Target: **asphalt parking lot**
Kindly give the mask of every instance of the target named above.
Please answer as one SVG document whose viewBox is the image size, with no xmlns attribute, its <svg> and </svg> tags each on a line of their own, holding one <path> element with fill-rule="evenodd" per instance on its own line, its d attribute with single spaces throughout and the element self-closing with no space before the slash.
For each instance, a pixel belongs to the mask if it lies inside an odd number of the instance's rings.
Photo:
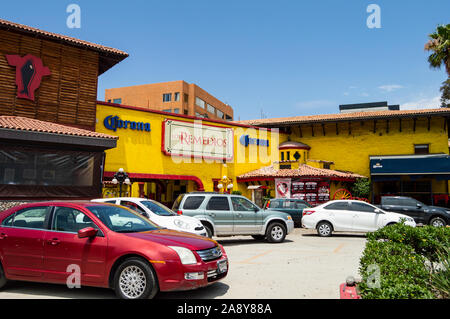
<svg viewBox="0 0 450 319">
<path fill-rule="evenodd" d="M 365 236 L 361 234 L 336 234 L 329 238 L 319 238 L 313 230 L 295 229 L 292 233 L 288 235 L 285 242 L 280 244 L 270 244 L 266 242 L 257 241 L 250 237 L 243 237 L 215 238 L 225 247 L 230 261 L 230 270 L 228 276 L 223 280 L 210 286 L 193 291 L 164 293 L 159 293 L 155 298 L 166 299 L 209 299 L 218 298 L 241 299 L 261 298 L 276 299 L 292 298 L 294 299 L 339 298 L 339 284 L 345 281 L 346 277 L 350 275 L 358 277 L 358 271 L 359 259 L 365 245 Z M 4 290 L 0 291 L 0 299 L 15 298 L 79 298 L 83 299 L 104 298 L 116 298 L 113 290 L 93 288 L 70 289 L 63 285 L 55 285 L 19 282 L 13 282 Z"/>
</svg>

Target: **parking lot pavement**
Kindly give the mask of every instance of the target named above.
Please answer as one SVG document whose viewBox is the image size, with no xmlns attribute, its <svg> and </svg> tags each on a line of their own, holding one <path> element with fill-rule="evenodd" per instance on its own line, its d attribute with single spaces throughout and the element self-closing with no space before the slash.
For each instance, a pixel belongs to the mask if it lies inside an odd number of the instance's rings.
<svg viewBox="0 0 450 319">
<path fill-rule="evenodd" d="M 257 241 L 248 236 L 244 236 L 224 238 L 216 238 L 224 247 L 227 252 L 230 262 L 230 270 L 228 276 L 223 280 L 210 286 L 196 290 L 183 292 L 159 293 L 156 298 L 167 299 L 172 298 L 193 299 L 197 298 L 202 299 L 222 298 L 239 299 L 261 298 L 276 299 L 291 298 L 296 299 L 339 298 L 339 284 L 345 281 L 346 277 L 350 275 L 358 277 L 359 260 L 365 245 L 365 236 L 360 234 L 336 234 L 329 238 L 318 237 L 314 231 L 302 229 L 296 229 L 287 236 L 285 242 L 280 244 L 272 244 L 262 241 Z M 0 291 L 0 299 L 15 298 L 116 298 L 113 290 L 93 288 L 69 289 L 61 285 L 53 285 L 18 282 L 10 284 L 6 290 Z"/>
</svg>

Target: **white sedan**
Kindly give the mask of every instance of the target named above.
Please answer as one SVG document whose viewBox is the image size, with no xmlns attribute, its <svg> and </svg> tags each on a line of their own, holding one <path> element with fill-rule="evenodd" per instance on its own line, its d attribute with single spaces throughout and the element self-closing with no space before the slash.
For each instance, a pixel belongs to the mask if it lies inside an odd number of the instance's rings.
<svg viewBox="0 0 450 319">
<path fill-rule="evenodd" d="M 416 226 L 414 219 L 408 216 L 396 213 L 387 212 L 375 206 L 362 201 L 354 200 L 334 200 L 321 205 L 303 210 L 302 223 L 303 228 L 316 229 L 319 235 L 323 237 L 331 236 L 332 232 L 368 232 L 375 231 L 387 225 L 398 223 L 404 220 L 405 224 L 414 227 Z"/>
<path fill-rule="evenodd" d="M 148 218 L 153 222 L 158 225 L 169 229 L 187 232 L 203 236 L 207 236 L 206 230 L 200 221 L 193 217 L 178 215 L 164 205 L 152 200 L 144 199 L 146 198 L 123 197 L 117 198 L 109 198 L 93 199 L 92 202 L 103 202 L 115 204 L 127 207 L 135 211 Z"/>
</svg>

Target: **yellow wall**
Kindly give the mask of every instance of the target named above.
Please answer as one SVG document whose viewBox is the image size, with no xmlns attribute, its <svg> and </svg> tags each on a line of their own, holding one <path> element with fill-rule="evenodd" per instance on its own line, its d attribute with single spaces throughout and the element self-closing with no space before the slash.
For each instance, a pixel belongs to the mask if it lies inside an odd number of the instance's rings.
<svg viewBox="0 0 450 319">
<path fill-rule="evenodd" d="M 213 179 L 219 179 L 225 175 L 232 179 L 234 186 L 233 190 L 239 190 L 246 196 L 251 196 L 245 185 L 236 183 L 236 176 L 261 167 L 270 165 L 274 161 L 278 160 L 278 146 L 280 137 L 278 133 L 260 129 L 249 128 L 228 124 L 220 124 L 206 121 L 202 123 L 234 128 L 234 156 L 233 160 L 224 165 L 221 160 L 207 160 L 177 157 L 174 162 L 171 156 L 167 156 L 161 151 L 162 133 L 162 122 L 166 119 L 180 120 L 192 122 L 194 120 L 169 115 L 112 106 L 101 104 L 97 104 L 97 116 L 96 131 L 113 135 L 119 136 L 117 147 L 106 151 L 106 158 L 105 171 L 116 172 L 120 167 L 129 173 L 180 175 L 191 175 L 196 176 L 202 180 L 205 191 L 213 191 Z M 151 132 L 138 131 L 129 129 L 119 129 L 115 132 L 104 127 L 103 121 L 109 115 L 118 116 L 123 120 L 151 123 Z M 267 147 L 252 145 L 245 147 L 239 143 L 239 138 L 243 135 L 248 135 L 253 138 L 269 139 L 271 145 Z M 133 185 L 133 195 L 137 194 L 138 187 Z M 286 136 L 282 135 L 281 141 L 285 140 Z M 176 163 L 182 159 L 183 163 Z"/>
</svg>

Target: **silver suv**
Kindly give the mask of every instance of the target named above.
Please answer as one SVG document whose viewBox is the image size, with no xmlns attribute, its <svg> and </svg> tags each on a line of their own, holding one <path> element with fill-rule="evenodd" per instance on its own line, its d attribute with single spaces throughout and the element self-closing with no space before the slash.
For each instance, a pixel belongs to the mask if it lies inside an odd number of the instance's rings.
<svg viewBox="0 0 450 319">
<path fill-rule="evenodd" d="M 220 237 L 240 235 L 249 235 L 258 240 L 268 239 L 267 241 L 275 243 L 283 242 L 287 234 L 293 230 L 294 224 L 291 216 L 285 213 L 271 210 L 263 210 L 243 196 L 208 192 L 194 192 L 179 195 L 173 205 L 172 210 L 180 214 L 194 217 L 200 220 L 206 229 L 209 237 L 216 236 Z"/>
</svg>

